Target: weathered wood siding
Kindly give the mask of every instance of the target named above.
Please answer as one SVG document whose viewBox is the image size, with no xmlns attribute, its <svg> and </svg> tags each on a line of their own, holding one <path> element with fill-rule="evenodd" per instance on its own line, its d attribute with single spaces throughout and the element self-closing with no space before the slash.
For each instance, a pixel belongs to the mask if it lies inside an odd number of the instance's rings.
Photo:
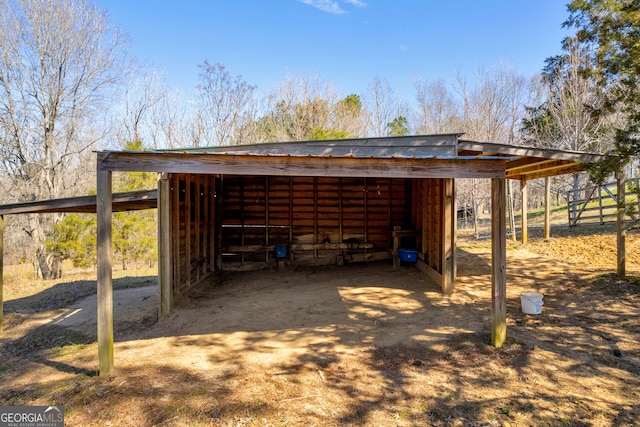
<svg viewBox="0 0 640 427">
<path fill-rule="evenodd" d="M 222 179 L 219 195 L 220 199 L 222 268 L 255 268 L 276 262 L 275 249 L 278 244 L 288 245 L 288 262 L 313 265 L 388 258 L 392 226 L 411 227 L 410 203 L 411 193 L 406 191 L 411 187 L 411 180 L 382 178 L 279 177 L 263 177 L 225 175 Z"/>
<path fill-rule="evenodd" d="M 174 295 L 178 295 L 207 277 L 217 269 L 255 269 L 277 264 L 276 245 L 287 245 L 286 263 L 316 265 L 337 264 L 391 258 L 394 227 L 416 231 L 400 237 L 400 247 L 418 249 L 420 260 L 438 275 L 443 273 L 443 179 L 358 178 L 348 177 L 311 177 L 169 174 L 169 186 L 171 219 L 169 223 L 171 262 L 171 285 Z"/>
<path fill-rule="evenodd" d="M 174 295 L 178 295 L 208 277 L 215 270 L 215 199 L 216 177 L 211 175 L 170 174 L 169 179 L 170 205 L 171 218 L 169 228 L 172 259 L 171 274 L 172 287 Z"/>
<path fill-rule="evenodd" d="M 453 179 L 425 179 L 413 181 L 412 200 L 412 227 L 419 231 L 416 244 L 419 252 L 418 267 L 425 271 L 432 279 L 441 284 L 443 292 L 452 293 L 456 275 L 455 258 L 456 232 L 455 225 L 455 184 Z"/>
</svg>

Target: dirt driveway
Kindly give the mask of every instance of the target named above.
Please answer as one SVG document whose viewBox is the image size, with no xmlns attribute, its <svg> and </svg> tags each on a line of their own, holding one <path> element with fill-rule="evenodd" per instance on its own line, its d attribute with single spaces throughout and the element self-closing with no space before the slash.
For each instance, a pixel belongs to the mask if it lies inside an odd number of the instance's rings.
<svg viewBox="0 0 640 427">
<path fill-rule="evenodd" d="M 491 316 L 490 256 L 487 243 L 464 245 L 458 253 L 458 285 L 453 296 L 444 296 L 422 273 L 408 265 L 394 272 L 387 262 L 312 269 L 292 269 L 222 274 L 217 280 L 194 290 L 171 315 L 150 326 L 147 318 L 157 301 L 156 288 L 145 288 L 123 299 L 139 305 L 133 310 L 116 316 L 115 378 L 98 378 L 91 375 L 97 364 L 97 348 L 84 323 L 64 326 L 48 324 L 46 319 L 65 317 L 63 309 L 38 314 L 39 323 L 34 319 L 16 321 L 2 338 L 0 404 L 64 404 L 67 425 L 168 426 L 197 425 L 251 426 L 284 425 L 454 426 L 547 425 L 606 426 L 638 425 L 640 414 L 640 328 L 638 284 L 618 281 L 593 264 L 588 271 L 511 245 L 508 252 L 508 345 L 498 350 L 488 345 Z M 519 295 L 525 290 L 545 294 L 543 312 L 539 315 L 522 314 Z M 57 334 L 76 344 L 60 345 Z"/>
</svg>

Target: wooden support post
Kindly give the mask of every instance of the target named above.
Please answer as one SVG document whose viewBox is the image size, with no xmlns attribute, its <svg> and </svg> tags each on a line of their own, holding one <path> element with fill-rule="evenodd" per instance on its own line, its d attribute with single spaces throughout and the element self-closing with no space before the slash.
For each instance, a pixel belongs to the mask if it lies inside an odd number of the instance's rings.
<svg viewBox="0 0 640 427">
<path fill-rule="evenodd" d="M 217 233 L 216 220 L 218 212 L 216 202 L 217 199 L 216 194 L 217 189 L 216 186 L 216 178 L 213 176 L 209 176 L 209 190 L 207 202 L 209 205 L 209 222 L 208 233 L 210 234 L 209 241 L 210 248 L 209 251 L 209 271 L 213 273 L 216 269 L 216 250 Z"/>
<path fill-rule="evenodd" d="M 0 335 L 3 331 L 3 314 L 4 310 L 3 301 L 3 265 L 4 260 L 3 256 L 4 252 L 4 216 L 0 215 Z"/>
<path fill-rule="evenodd" d="M 551 199 L 550 195 L 551 183 L 551 178 L 546 176 L 545 181 L 545 200 L 544 204 L 545 208 L 544 215 L 544 239 L 546 240 L 550 239 L 550 230 L 551 228 L 550 217 L 551 205 L 550 207 Z"/>
<path fill-rule="evenodd" d="M 442 282 L 441 286 L 443 294 L 448 295 L 452 293 L 454 288 L 456 271 L 455 260 L 455 245 L 456 223 L 455 195 L 454 182 L 452 178 L 443 179 L 443 190 L 442 235 Z"/>
<path fill-rule="evenodd" d="M 506 340 L 506 231 L 505 208 L 506 199 L 505 194 L 505 178 L 494 178 L 492 181 L 492 203 L 491 207 L 492 217 L 491 223 L 492 227 L 492 319 L 491 336 L 492 344 L 496 347 L 501 347 Z"/>
<path fill-rule="evenodd" d="M 270 212 L 269 205 L 269 176 L 265 176 L 265 218 L 265 245 L 268 246 L 270 242 L 269 237 L 270 221 L 269 210 Z M 265 250 L 265 263 L 268 264 L 269 262 L 269 250 Z"/>
<path fill-rule="evenodd" d="M 194 252 L 192 260 L 194 261 L 195 267 L 194 272 L 195 276 L 193 281 L 197 283 L 201 280 L 202 274 L 200 264 L 202 257 L 202 247 L 201 245 L 202 241 L 201 237 L 202 213 L 202 200 L 201 196 L 202 192 L 202 175 L 196 175 L 194 181 L 194 200 L 191 201 L 194 206 L 194 218 L 193 223 L 194 235 L 193 252 Z"/>
<path fill-rule="evenodd" d="M 422 203 L 422 209 L 421 207 L 422 217 L 419 223 L 421 230 L 421 246 L 419 250 L 424 256 L 424 262 L 429 266 L 429 238 L 434 238 L 430 235 L 429 230 L 430 222 L 432 219 L 430 215 L 429 196 L 429 189 L 432 185 L 432 180 L 422 179 L 420 198 Z"/>
<path fill-rule="evenodd" d="M 170 203 L 171 197 L 169 181 L 167 173 L 159 174 L 158 186 L 158 270 L 160 293 L 160 309 L 161 315 L 166 315 L 171 312 L 173 303 L 173 290 L 171 272 L 171 226 L 171 212 Z"/>
<path fill-rule="evenodd" d="M 523 178 L 521 181 L 521 199 L 522 203 L 521 210 L 521 234 L 522 244 L 526 244 L 528 239 L 528 204 L 527 181 Z"/>
<path fill-rule="evenodd" d="M 223 227 L 222 229 L 224 200 L 223 201 L 225 187 L 224 184 L 224 176 L 222 174 L 215 189 L 217 196 L 215 198 L 215 215 L 214 213 L 216 235 L 215 236 L 215 246 L 216 268 L 221 271 L 222 267 Z"/>
<path fill-rule="evenodd" d="M 513 198 L 513 189 L 512 180 L 508 179 L 506 182 L 507 188 L 507 206 L 509 225 L 509 229 L 511 232 L 511 239 L 513 242 L 517 242 L 517 237 L 515 223 L 515 217 L 513 207 L 514 207 Z"/>
<path fill-rule="evenodd" d="M 179 175 L 173 174 L 171 176 L 171 183 L 173 187 L 171 206 L 171 214 L 170 216 L 172 223 L 171 229 L 172 233 L 172 254 L 173 272 L 172 276 L 173 284 L 173 289 L 177 289 L 180 285 L 182 280 L 182 272 L 180 250 L 181 245 L 180 226 L 180 219 L 181 211 L 180 209 L 181 179 Z"/>
<path fill-rule="evenodd" d="M 97 332 L 98 336 L 99 376 L 111 375 L 114 371 L 114 342 L 113 319 L 112 282 L 112 172 L 98 168 L 97 177 L 97 198 L 96 202 L 97 222 Z"/>
<path fill-rule="evenodd" d="M 392 257 L 393 261 L 393 270 L 397 270 L 400 266 L 400 261 L 398 253 L 399 244 L 400 240 L 399 234 L 397 232 L 401 230 L 401 226 L 394 226 L 393 229 L 392 239 L 393 239 Z"/>
<path fill-rule="evenodd" d="M 625 240 L 626 236 L 625 223 L 625 195 L 626 179 L 624 170 L 616 173 L 617 187 L 617 247 L 617 273 L 618 277 L 622 278 L 626 276 L 626 257 Z"/>
<path fill-rule="evenodd" d="M 185 220 L 184 226 L 185 230 L 185 248 L 184 252 L 185 262 L 185 277 L 182 289 L 189 289 L 192 284 L 192 268 L 191 270 L 193 256 L 192 241 L 191 237 L 192 227 L 192 221 L 191 221 L 193 209 L 192 207 L 191 188 L 193 181 L 193 175 L 185 175 L 185 196 L 184 200 Z"/>
</svg>

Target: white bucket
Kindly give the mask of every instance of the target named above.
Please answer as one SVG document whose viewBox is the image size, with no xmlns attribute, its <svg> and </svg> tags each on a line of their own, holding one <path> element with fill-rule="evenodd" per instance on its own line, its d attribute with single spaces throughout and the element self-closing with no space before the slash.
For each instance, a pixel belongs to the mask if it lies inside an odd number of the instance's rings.
<svg viewBox="0 0 640 427">
<path fill-rule="evenodd" d="M 521 295 L 521 301 L 522 309 L 523 313 L 528 314 L 540 314 L 542 310 L 543 302 L 543 295 L 535 292 L 522 292 Z"/>
</svg>

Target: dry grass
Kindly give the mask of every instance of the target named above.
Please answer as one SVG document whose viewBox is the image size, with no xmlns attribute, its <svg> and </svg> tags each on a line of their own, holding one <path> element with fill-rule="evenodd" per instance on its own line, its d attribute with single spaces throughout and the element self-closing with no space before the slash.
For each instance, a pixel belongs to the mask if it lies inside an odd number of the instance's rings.
<svg viewBox="0 0 640 427">
<path fill-rule="evenodd" d="M 214 287 L 197 290 L 174 314 L 143 331 L 134 331 L 116 338 L 116 376 L 107 379 L 94 376 L 97 350 L 95 343 L 45 323 L 58 308 L 42 305 L 29 316 L 15 312 L 21 322 L 9 324 L 0 344 L 0 404 L 56 404 L 65 406 L 67 426 L 533 426 L 637 426 L 640 418 L 640 322 L 636 312 L 640 302 L 637 278 L 622 281 L 609 274 L 611 261 L 609 248 L 615 241 L 610 232 L 579 236 L 559 235 L 548 243 L 533 237 L 530 245 L 509 244 L 508 344 L 499 350 L 489 346 L 490 292 L 489 243 L 460 240 L 458 288 L 452 297 L 443 296 L 414 268 L 393 272 L 385 265 L 232 274 L 221 276 Z M 517 297 L 519 290 L 533 288 L 546 294 L 543 315 L 522 315 Z M 640 261 L 631 254 L 627 269 L 640 277 Z M 636 247 L 640 234 L 633 231 L 628 238 L 627 247 Z M 25 299 L 34 302 L 37 291 Z"/>
</svg>

